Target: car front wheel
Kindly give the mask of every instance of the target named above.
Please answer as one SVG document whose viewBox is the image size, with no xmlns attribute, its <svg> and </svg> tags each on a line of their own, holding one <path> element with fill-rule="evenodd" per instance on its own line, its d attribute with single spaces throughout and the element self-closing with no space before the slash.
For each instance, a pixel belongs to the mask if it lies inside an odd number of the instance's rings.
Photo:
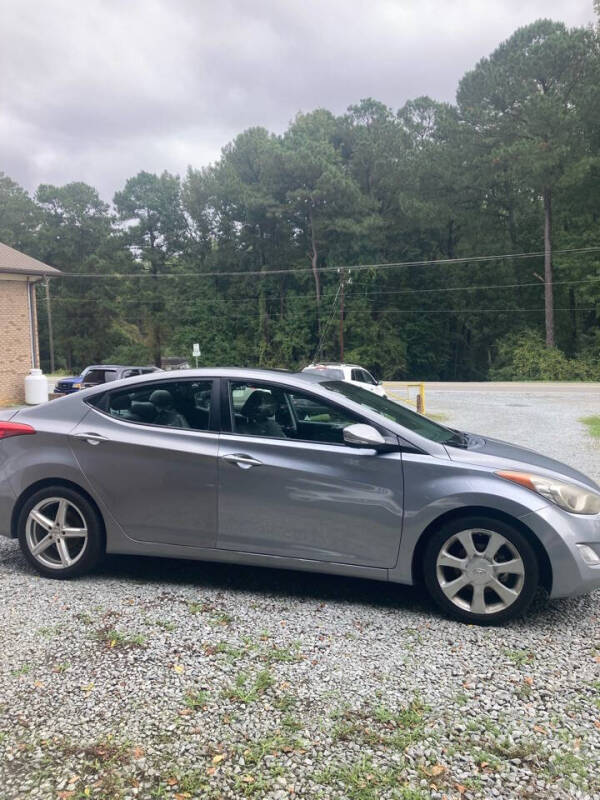
<svg viewBox="0 0 600 800">
<path fill-rule="evenodd" d="M 515 527 L 500 520 L 478 516 L 454 520 L 441 526 L 430 538 L 425 549 L 424 564 L 425 584 L 432 598 L 443 611 L 458 620 L 479 624 L 498 624 L 523 614 L 531 602 L 538 586 L 539 570 L 535 552 L 526 537 Z"/>
<path fill-rule="evenodd" d="M 86 573 L 99 563 L 104 553 L 104 541 L 102 523 L 98 513 L 86 497 L 72 489 L 58 485 L 43 488 L 28 498 L 20 512 L 18 523 L 18 537 L 22 552 L 35 569 L 46 577 L 59 578 L 70 578 Z"/>
</svg>

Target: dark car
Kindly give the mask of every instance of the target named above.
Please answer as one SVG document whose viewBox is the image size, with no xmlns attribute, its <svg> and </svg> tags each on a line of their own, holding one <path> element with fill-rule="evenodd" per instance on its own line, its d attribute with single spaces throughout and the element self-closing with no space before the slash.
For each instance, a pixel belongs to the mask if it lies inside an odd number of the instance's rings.
<svg viewBox="0 0 600 800">
<path fill-rule="evenodd" d="M 63 394 L 69 394 L 78 391 L 81 387 L 82 375 L 74 376 L 63 378 L 55 384 L 54 393 Z"/>
<path fill-rule="evenodd" d="M 55 387 L 55 393 L 62 394 L 69 394 L 80 389 L 86 388 L 126 378 L 162 371 L 158 367 L 148 366 L 99 365 L 91 365 L 86 368 L 79 377 L 75 377 L 65 378 L 58 381 Z"/>
</svg>

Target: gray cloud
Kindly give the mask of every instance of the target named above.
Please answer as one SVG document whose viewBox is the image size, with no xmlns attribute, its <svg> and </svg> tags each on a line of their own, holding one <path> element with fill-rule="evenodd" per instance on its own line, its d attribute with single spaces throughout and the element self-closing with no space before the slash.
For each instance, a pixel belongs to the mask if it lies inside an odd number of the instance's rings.
<svg viewBox="0 0 600 800">
<path fill-rule="evenodd" d="M 222 146 L 247 126 L 262 125 L 279 133 L 298 111 L 323 106 L 337 112 L 370 95 L 397 109 L 408 99 L 426 94 L 441 100 L 453 100 L 459 78 L 519 26 L 547 16 L 576 26 L 593 22 L 592 3 L 569 0 L 343 0 L 224 0 L 215 3 L 204 0 L 88 0 L 74 4 L 71 0 L 0 0 L 3 40 L 0 52 L 0 168 L 32 191 L 41 182 L 63 183 L 81 179 L 96 186 L 106 200 L 139 170 L 184 172 L 189 164 L 199 167 L 217 158 Z"/>
</svg>

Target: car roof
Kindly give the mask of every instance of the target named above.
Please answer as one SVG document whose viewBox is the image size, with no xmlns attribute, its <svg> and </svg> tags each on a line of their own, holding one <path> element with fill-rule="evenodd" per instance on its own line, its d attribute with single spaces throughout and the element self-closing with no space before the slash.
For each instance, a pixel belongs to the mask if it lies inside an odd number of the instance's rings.
<svg viewBox="0 0 600 800">
<path fill-rule="evenodd" d="M 160 370 L 155 373 L 135 376 L 110 383 L 111 390 L 122 384 L 131 385 L 140 382 L 170 380 L 181 380 L 198 378 L 229 377 L 244 380 L 264 381 L 276 379 L 285 379 L 293 383 L 297 381 L 304 382 L 319 383 L 331 380 L 331 377 L 317 372 L 306 373 L 289 371 L 284 369 L 250 368 L 245 367 L 204 367 L 170 371 Z M 82 391 L 84 394 L 105 390 L 109 385 L 102 384 Z M 106 367 L 109 365 L 99 365 L 98 368 Z"/>
<path fill-rule="evenodd" d="M 152 365 L 129 365 L 107 364 L 94 364 L 86 367 L 84 370 L 95 369 L 129 369 L 133 368 L 140 369 L 146 369 L 150 368 L 155 369 L 159 369 Z"/>
<path fill-rule="evenodd" d="M 350 363 L 344 362 L 315 362 L 310 364 L 303 369 L 309 369 L 313 370 L 321 368 L 354 368 L 365 369 L 357 364 Z"/>
</svg>

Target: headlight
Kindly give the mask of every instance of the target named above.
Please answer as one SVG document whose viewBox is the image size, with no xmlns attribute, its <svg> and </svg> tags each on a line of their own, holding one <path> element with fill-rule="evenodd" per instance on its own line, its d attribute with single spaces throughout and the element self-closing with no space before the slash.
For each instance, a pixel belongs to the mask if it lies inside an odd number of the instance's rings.
<svg viewBox="0 0 600 800">
<path fill-rule="evenodd" d="M 72 388 L 76 389 L 80 389 L 81 387 L 81 383 L 74 383 L 72 386 Z"/>
<path fill-rule="evenodd" d="M 502 478 L 524 486 L 556 504 L 563 509 L 572 513 L 593 515 L 600 513 L 600 495 L 582 487 L 550 478 L 527 473 L 508 471 L 498 471 L 497 475 Z"/>
</svg>

